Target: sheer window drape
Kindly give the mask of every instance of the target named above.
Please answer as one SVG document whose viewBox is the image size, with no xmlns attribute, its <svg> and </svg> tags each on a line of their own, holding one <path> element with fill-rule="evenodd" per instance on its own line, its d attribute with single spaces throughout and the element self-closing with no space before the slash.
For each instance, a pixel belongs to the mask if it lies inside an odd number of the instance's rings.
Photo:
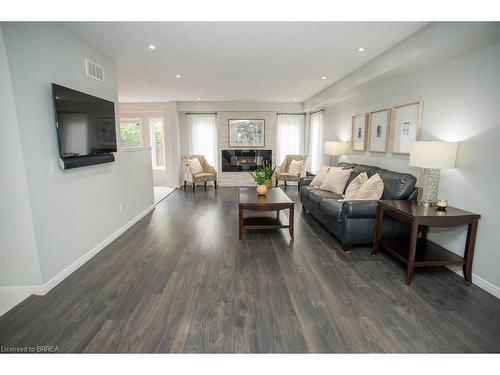
<svg viewBox="0 0 500 375">
<path fill-rule="evenodd" d="M 285 158 L 286 155 L 291 154 L 302 154 L 304 151 L 304 137 L 305 115 L 299 114 L 278 114 L 277 119 L 277 158 L 276 160 L 277 164 L 281 164 Z"/>
<path fill-rule="evenodd" d="M 189 132 L 189 139 L 190 153 L 195 154 L 204 155 L 209 164 L 216 166 L 217 156 L 217 137 L 216 114 L 188 114 L 187 116 Z"/>
<path fill-rule="evenodd" d="M 309 152 L 310 168 L 311 172 L 316 173 L 320 168 L 322 163 L 323 157 L 323 111 L 319 111 L 314 113 L 310 117 L 310 143 Z"/>
</svg>

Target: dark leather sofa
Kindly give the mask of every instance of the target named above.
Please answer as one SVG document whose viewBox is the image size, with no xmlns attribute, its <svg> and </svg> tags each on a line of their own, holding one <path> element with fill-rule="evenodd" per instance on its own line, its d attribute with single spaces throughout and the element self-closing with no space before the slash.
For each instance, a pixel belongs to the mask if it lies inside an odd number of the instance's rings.
<svg viewBox="0 0 500 375">
<path fill-rule="evenodd" d="M 301 181 L 300 198 L 303 208 L 312 215 L 340 240 L 345 251 L 350 251 L 353 245 L 371 245 L 373 241 L 377 201 L 351 201 L 341 202 L 342 195 L 318 189 L 311 186 L 312 177 L 303 177 Z M 362 172 L 366 172 L 369 178 L 377 172 L 385 184 L 382 200 L 415 200 L 417 194 L 416 179 L 412 174 L 400 173 L 373 166 L 359 164 L 341 163 L 338 166 L 347 169 L 353 168 L 353 172 L 346 184 L 346 188 L 354 178 Z M 389 218 L 384 218 L 382 232 L 382 238 L 398 238 L 409 235 L 409 228 L 406 224 L 394 221 Z"/>
</svg>

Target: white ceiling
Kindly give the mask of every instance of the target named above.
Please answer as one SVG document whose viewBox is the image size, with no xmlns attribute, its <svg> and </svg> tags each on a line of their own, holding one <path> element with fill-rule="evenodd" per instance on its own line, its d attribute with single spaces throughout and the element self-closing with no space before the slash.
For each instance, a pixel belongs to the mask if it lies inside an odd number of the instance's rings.
<svg viewBox="0 0 500 375">
<path fill-rule="evenodd" d="M 120 101 L 195 101 L 199 97 L 203 101 L 273 101 L 280 102 L 303 101 L 347 75 L 427 24 L 420 22 L 227 22 L 74 22 L 65 25 L 90 44 L 116 61 L 118 69 L 118 88 Z M 147 48 L 152 42 L 157 48 L 153 51 Z M 361 46 L 367 50 L 363 54 L 356 50 Z M 176 74 L 183 75 L 180 79 L 175 78 Z"/>
</svg>

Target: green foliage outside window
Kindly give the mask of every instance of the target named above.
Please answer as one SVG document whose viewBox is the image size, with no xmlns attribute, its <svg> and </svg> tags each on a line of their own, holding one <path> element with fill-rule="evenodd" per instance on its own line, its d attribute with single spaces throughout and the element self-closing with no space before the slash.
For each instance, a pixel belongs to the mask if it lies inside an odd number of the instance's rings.
<svg viewBox="0 0 500 375">
<path fill-rule="evenodd" d="M 121 143 L 126 146 L 140 146 L 140 124 L 135 122 L 122 122 L 120 125 L 120 135 Z"/>
<path fill-rule="evenodd" d="M 158 123 L 154 125 L 154 144 L 155 150 L 159 151 L 163 149 L 164 142 L 163 137 L 163 135 L 161 129 L 161 125 L 163 124 Z"/>
</svg>

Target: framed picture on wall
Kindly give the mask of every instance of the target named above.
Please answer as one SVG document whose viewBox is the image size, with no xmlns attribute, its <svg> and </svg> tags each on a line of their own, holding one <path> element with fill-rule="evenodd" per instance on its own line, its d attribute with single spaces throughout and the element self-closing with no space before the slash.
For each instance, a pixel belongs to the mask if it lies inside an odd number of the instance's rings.
<svg viewBox="0 0 500 375">
<path fill-rule="evenodd" d="M 229 147 L 265 147 L 265 119 L 238 119 L 236 120 L 229 120 L 228 128 L 229 134 Z"/>
<path fill-rule="evenodd" d="M 388 109 L 372 112 L 369 115 L 369 145 L 368 150 L 372 152 L 387 152 L 388 146 L 389 137 L 390 121 L 390 110 Z"/>
<path fill-rule="evenodd" d="M 352 151 L 365 151 L 366 149 L 367 138 L 366 135 L 367 121 L 368 117 L 367 114 L 359 114 L 361 115 L 356 115 L 352 117 L 352 128 L 351 147 Z"/>
<path fill-rule="evenodd" d="M 392 109 L 391 142 L 391 152 L 398 154 L 409 154 L 413 143 L 420 140 L 421 122 L 422 120 L 423 102 L 417 102 L 395 107 Z"/>
</svg>

